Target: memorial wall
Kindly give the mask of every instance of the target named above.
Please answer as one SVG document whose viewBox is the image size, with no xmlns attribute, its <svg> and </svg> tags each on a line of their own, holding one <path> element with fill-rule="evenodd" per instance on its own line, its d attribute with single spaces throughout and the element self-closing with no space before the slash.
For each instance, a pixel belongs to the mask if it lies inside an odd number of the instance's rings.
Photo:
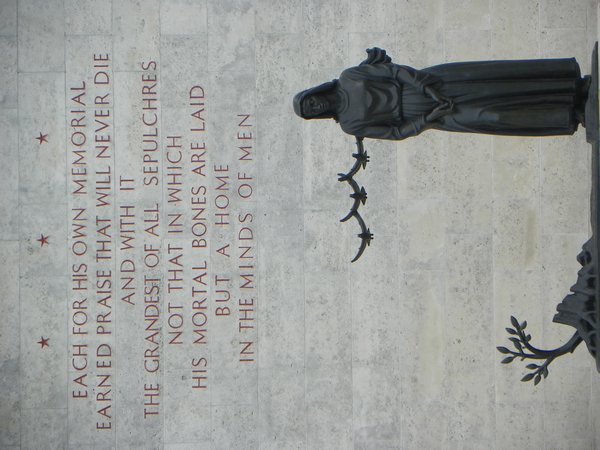
<svg viewBox="0 0 600 450">
<path fill-rule="evenodd" d="M 351 168 L 354 140 L 331 121 L 304 122 L 293 114 L 292 97 L 298 91 L 330 79 L 364 59 L 366 47 L 384 47 L 395 62 L 420 68 L 448 61 L 576 57 L 586 74 L 597 33 L 597 3 L 592 0 L 302 0 L 5 0 L 0 3 L 0 193 L 0 448 L 207 448 L 395 448 L 410 449 L 509 448 L 590 449 L 600 444 L 599 376 L 583 345 L 570 358 L 553 364 L 550 377 L 538 385 L 519 382 L 525 370 L 520 364 L 502 365 L 495 347 L 503 344 L 510 315 L 524 316 L 543 347 L 557 346 L 573 330 L 550 324 L 555 308 L 576 279 L 578 251 L 589 236 L 590 151 L 582 131 L 568 137 L 518 138 L 432 132 L 401 142 L 363 141 L 372 161 L 355 178 L 370 194 L 361 212 L 375 237 L 358 262 L 350 263 L 360 244 L 354 221 L 339 223 L 354 201 L 336 175 Z"/>
</svg>

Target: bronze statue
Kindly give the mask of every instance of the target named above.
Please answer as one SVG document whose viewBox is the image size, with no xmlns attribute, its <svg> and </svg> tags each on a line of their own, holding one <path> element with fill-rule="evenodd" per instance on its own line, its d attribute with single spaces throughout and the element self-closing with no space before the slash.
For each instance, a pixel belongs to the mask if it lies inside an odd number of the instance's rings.
<svg viewBox="0 0 600 450">
<path fill-rule="evenodd" d="M 511 60 L 449 63 L 418 70 L 393 63 L 385 50 L 378 48 L 367 49 L 368 58 L 358 66 L 344 70 L 339 78 L 299 93 L 293 99 L 294 113 L 305 119 L 335 119 L 344 131 L 356 137 L 358 152 L 352 155 L 357 161 L 348 174 L 339 174 L 339 181 L 347 181 L 352 188 L 353 206 L 342 221 L 355 217 L 361 229 L 361 245 L 353 262 L 359 258 L 374 237 L 358 212 L 359 205 L 366 203 L 367 195 L 364 187 L 359 187 L 353 177 L 369 160 L 363 145 L 364 138 L 400 140 L 417 135 L 427 129 L 497 135 L 536 136 L 569 135 L 574 133 L 580 124 L 585 126 L 585 110 L 592 77 L 582 76 L 576 59 Z"/>
<path fill-rule="evenodd" d="M 500 135 L 531 136 L 567 135 L 575 133 L 579 124 L 584 125 L 584 109 L 590 82 L 590 76 L 581 77 L 579 66 L 575 59 L 556 59 L 467 62 L 443 64 L 419 70 L 392 63 L 384 49 L 367 49 L 368 58 L 358 66 L 344 70 L 338 79 L 301 92 L 294 97 L 293 105 L 296 114 L 305 119 L 334 118 L 346 133 L 359 137 L 399 140 L 416 135 L 427 129 Z"/>
</svg>

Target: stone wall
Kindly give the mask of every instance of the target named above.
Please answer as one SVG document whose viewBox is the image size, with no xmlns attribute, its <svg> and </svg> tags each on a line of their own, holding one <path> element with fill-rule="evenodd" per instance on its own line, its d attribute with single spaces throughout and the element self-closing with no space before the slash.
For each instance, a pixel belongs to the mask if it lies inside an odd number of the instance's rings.
<svg viewBox="0 0 600 450">
<path fill-rule="evenodd" d="M 589 236 L 590 149 L 581 130 L 571 137 L 522 138 L 428 132 L 404 142 L 364 141 L 372 161 L 356 179 L 370 194 L 362 214 L 376 237 L 360 260 L 349 263 L 359 245 L 355 222 L 338 223 L 351 206 L 347 184 L 337 182 L 337 173 L 351 167 L 355 141 L 331 121 L 303 122 L 292 113 L 291 98 L 299 90 L 337 77 L 344 68 L 360 63 L 368 46 L 384 47 L 395 62 L 419 68 L 448 61 L 576 57 L 585 73 L 590 73 L 590 54 L 597 37 L 597 2 L 590 0 L 83 0 L 5 0 L 0 3 L 0 155 L 0 259 L 0 448 L 215 448 L 590 449 L 600 445 L 598 411 L 599 376 L 585 347 L 551 364 L 549 378 L 536 386 L 518 381 L 526 371 L 523 362 L 501 365 L 496 345 L 506 345 L 510 314 L 527 321 L 536 346 L 553 349 L 568 339 L 573 330 L 551 322 L 556 307 L 576 279 L 576 254 Z"/>
</svg>

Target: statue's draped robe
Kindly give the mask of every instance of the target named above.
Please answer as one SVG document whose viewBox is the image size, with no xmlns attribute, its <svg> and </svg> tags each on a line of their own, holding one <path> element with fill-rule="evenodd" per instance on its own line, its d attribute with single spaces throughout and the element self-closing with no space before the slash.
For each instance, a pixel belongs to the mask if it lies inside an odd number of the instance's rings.
<svg viewBox="0 0 600 450">
<path fill-rule="evenodd" d="M 557 313 L 553 319 L 554 322 L 572 326 L 577 329 L 579 336 L 583 339 L 587 346 L 590 353 L 596 358 L 597 349 L 597 330 L 598 318 L 596 312 L 596 297 L 595 286 L 598 281 L 596 278 L 595 262 L 592 256 L 594 243 L 594 239 L 592 238 L 583 245 L 583 249 L 578 256 L 578 261 L 582 266 L 578 273 L 577 281 L 570 289 L 572 293 L 566 296 L 563 300 L 557 307 Z"/>
<path fill-rule="evenodd" d="M 402 139 L 415 135 L 428 128 L 458 132 L 527 136 L 564 135 L 573 134 L 577 128 L 575 109 L 581 77 L 579 67 L 575 59 L 533 60 L 469 62 L 444 64 L 420 70 L 391 63 L 365 64 L 347 69 L 341 74 L 336 87 L 342 99 L 337 118 L 343 130 L 352 135 L 380 139 Z M 444 96 L 454 100 L 454 108 L 452 112 L 432 122 L 427 122 L 426 117 L 438 104 L 424 92 L 425 86 L 431 86 Z"/>
</svg>

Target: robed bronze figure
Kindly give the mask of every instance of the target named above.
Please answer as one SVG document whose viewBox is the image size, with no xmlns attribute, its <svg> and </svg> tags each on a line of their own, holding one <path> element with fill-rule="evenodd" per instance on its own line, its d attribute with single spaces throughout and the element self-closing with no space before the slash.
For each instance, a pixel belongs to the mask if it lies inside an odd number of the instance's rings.
<svg viewBox="0 0 600 450">
<path fill-rule="evenodd" d="M 362 143 L 364 138 L 399 140 L 418 135 L 426 129 L 498 135 L 535 136 L 569 135 L 574 133 L 580 124 L 585 126 L 585 107 L 591 82 L 591 76 L 582 77 L 578 63 L 574 58 L 559 59 L 486 61 L 443 64 L 419 70 L 393 63 L 385 50 L 378 48 L 367 49 L 368 58 L 358 66 L 344 70 L 339 78 L 299 93 L 293 99 L 294 113 L 305 119 L 335 119 L 344 131 L 356 137 L 359 151 L 353 155 L 358 160 L 349 174 L 340 174 L 339 181 L 347 181 L 352 188 L 353 207 L 342 221 L 355 217 L 361 228 L 361 245 L 354 261 L 360 257 L 373 236 L 358 212 L 359 205 L 366 203 L 367 195 L 364 187 L 359 187 L 353 177 L 359 168 L 363 168 L 369 160 Z"/>
<path fill-rule="evenodd" d="M 416 135 L 427 129 L 500 135 L 531 136 L 567 135 L 575 133 L 579 124 L 584 124 L 584 107 L 590 82 L 590 76 L 582 77 L 576 59 L 513 60 L 449 63 L 418 70 L 393 63 L 382 48 L 367 49 L 368 58 L 358 66 L 344 70 L 338 79 L 301 92 L 295 96 L 293 104 L 296 114 L 305 119 L 334 118 L 346 133 L 359 137 L 399 140 Z"/>
</svg>

